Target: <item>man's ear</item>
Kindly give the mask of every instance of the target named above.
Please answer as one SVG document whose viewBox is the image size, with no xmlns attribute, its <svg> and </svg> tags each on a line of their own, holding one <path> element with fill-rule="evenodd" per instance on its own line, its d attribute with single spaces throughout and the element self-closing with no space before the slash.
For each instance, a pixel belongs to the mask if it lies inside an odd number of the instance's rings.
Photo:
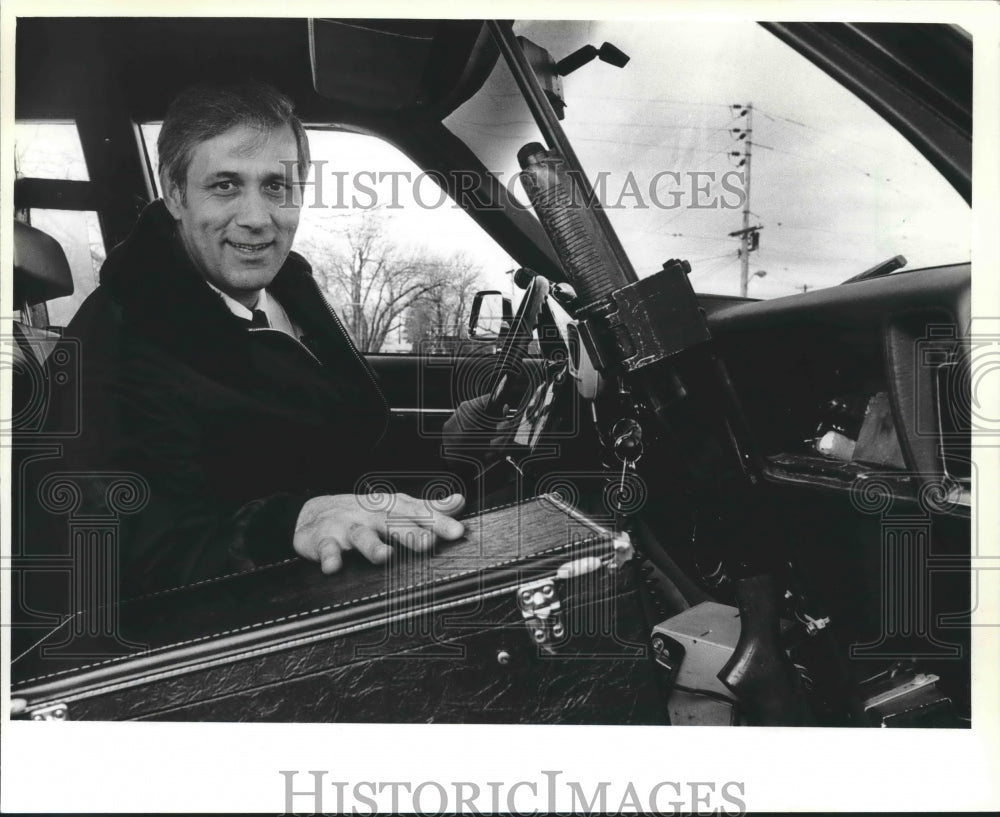
<svg viewBox="0 0 1000 817">
<path fill-rule="evenodd" d="M 161 189 L 164 191 L 163 196 L 166 206 L 172 217 L 176 220 L 180 220 L 181 214 L 185 201 L 184 193 L 178 185 L 170 178 L 169 174 L 164 173 L 160 175 Z"/>
</svg>

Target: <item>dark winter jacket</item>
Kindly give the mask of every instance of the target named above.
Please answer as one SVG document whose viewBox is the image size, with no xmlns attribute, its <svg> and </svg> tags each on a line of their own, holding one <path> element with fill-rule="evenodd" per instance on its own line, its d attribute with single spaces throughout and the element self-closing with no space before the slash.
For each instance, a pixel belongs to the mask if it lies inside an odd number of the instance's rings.
<svg viewBox="0 0 1000 817">
<path fill-rule="evenodd" d="M 195 270 L 176 238 L 174 222 L 161 201 L 146 208 L 129 238 L 111 252 L 101 271 L 101 284 L 82 306 L 64 334 L 78 345 L 82 363 L 79 400 L 63 400 L 57 411 L 79 411 L 82 435 L 68 445 L 58 467 L 85 474 L 132 474 L 148 497 L 138 511 L 119 513 L 123 596 L 198 580 L 294 555 L 292 541 L 297 514 L 310 495 L 355 491 L 370 452 L 386 429 L 387 409 L 373 375 L 316 286 L 306 260 L 292 252 L 269 288 L 304 334 L 302 343 L 277 330 L 255 329 L 231 313 Z M 98 480 L 91 479 L 90 502 L 107 504 Z"/>
</svg>

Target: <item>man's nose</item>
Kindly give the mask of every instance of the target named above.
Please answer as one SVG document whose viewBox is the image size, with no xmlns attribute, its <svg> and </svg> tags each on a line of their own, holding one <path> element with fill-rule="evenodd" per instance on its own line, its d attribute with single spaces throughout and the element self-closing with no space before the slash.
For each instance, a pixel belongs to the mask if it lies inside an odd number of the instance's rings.
<svg viewBox="0 0 1000 817">
<path fill-rule="evenodd" d="M 240 207 L 236 217 L 236 223 L 241 227 L 251 230 L 262 230 L 269 224 L 271 219 L 270 204 L 260 192 L 250 191 L 241 197 Z"/>
</svg>

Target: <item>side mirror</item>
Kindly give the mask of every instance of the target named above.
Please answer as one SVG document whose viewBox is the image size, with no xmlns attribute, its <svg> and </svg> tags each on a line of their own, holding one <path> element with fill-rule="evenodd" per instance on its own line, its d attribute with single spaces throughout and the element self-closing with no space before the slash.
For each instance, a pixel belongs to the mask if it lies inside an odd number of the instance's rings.
<svg viewBox="0 0 1000 817">
<path fill-rule="evenodd" d="M 468 327 L 468 335 L 471 339 L 480 340 L 497 340 L 503 332 L 511 325 L 513 318 L 512 301 L 497 290 L 484 290 L 476 293 L 472 305 Z"/>
</svg>

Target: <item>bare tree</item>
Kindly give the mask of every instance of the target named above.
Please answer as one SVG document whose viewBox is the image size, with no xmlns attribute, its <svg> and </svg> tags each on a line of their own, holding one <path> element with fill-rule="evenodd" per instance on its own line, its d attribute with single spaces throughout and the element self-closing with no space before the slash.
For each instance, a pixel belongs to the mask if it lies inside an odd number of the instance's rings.
<svg viewBox="0 0 1000 817">
<path fill-rule="evenodd" d="M 345 324 L 362 352 L 379 352 L 392 332 L 399 330 L 414 305 L 437 304 L 432 319 L 440 325 L 446 317 L 454 325 L 453 311 L 464 312 L 471 297 L 468 282 L 478 277 L 478 271 L 463 257 L 442 258 L 427 251 L 401 246 L 392 239 L 387 217 L 377 210 L 369 210 L 343 228 L 339 241 L 308 241 L 303 251 L 312 263 L 314 275 L 320 286 L 340 310 Z"/>
<path fill-rule="evenodd" d="M 402 315 L 413 302 L 439 285 L 439 278 L 433 274 L 433 265 L 419 255 L 397 246 L 388 236 L 384 217 L 377 210 L 367 211 L 353 224 L 345 229 L 341 241 L 307 250 L 317 281 L 341 311 L 345 324 L 362 352 L 378 352 L 391 332 L 399 328 Z"/>
<path fill-rule="evenodd" d="M 456 341 L 463 336 L 473 295 L 481 286 L 481 270 L 464 255 L 459 253 L 437 264 L 437 274 L 440 278 L 440 285 L 424 294 L 411 305 L 406 321 L 407 338 L 414 344 L 423 343 L 425 351 L 446 352 L 449 343 Z"/>
</svg>

